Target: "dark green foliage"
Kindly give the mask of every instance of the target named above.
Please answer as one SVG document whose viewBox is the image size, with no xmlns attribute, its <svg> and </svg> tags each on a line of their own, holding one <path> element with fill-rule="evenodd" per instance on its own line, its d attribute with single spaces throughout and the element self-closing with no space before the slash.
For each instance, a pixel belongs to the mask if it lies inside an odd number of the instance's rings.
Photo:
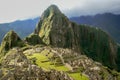
<svg viewBox="0 0 120 80">
<path fill-rule="evenodd" d="M 107 34 L 100 29 L 94 28 L 92 28 L 88 26 L 84 25 L 80 25 L 79 28 L 79 32 L 75 34 L 78 35 L 79 33 L 79 38 L 77 39 L 81 41 L 77 42 L 79 43 L 79 45 L 88 57 L 89 57 L 102 63 L 107 66 L 111 68 L 116 68 L 116 64 L 115 59 L 117 54 L 116 53 L 116 47 L 117 49 L 116 45 Z M 74 32 L 76 30 L 75 28 Z M 111 47 L 112 45 L 112 49 Z M 112 50 L 113 48 L 113 52 Z"/>
<path fill-rule="evenodd" d="M 93 16 L 89 15 L 91 16 L 78 16 L 70 18 L 70 20 L 75 22 L 79 24 L 84 24 L 91 25 L 93 27 L 97 27 L 102 29 L 111 35 L 111 36 L 116 42 L 120 43 L 120 34 L 119 36 L 120 32 L 120 25 L 119 27 L 120 23 L 120 15 L 118 15 L 110 13 L 106 13 L 102 14 L 98 14 Z"/>
<path fill-rule="evenodd" d="M 118 67 L 119 72 L 120 70 L 120 45 L 118 45 L 118 49 L 117 56 L 117 60 L 116 60 Z"/>
<path fill-rule="evenodd" d="M 25 41 L 29 43 L 28 44 L 32 45 L 43 44 L 42 40 L 40 38 L 37 34 L 32 34 L 25 38 Z"/>
</svg>

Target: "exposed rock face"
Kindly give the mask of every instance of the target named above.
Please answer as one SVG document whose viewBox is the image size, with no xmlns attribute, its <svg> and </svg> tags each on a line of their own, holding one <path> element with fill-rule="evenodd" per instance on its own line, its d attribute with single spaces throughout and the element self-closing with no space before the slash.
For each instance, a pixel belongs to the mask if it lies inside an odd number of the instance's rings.
<svg viewBox="0 0 120 80">
<path fill-rule="evenodd" d="M 119 66 L 116 66 L 117 47 L 116 43 L 104 32 L 102 30 L 95 28 L 90 28 L 89 26 L 83 25 L 78 25 L 72 22 L 70 22 L 66 16 L 60 12 L 60 11 L 54 4 L 47 9 L 43 13 L 39 23 L 38 24 L 36 30 L 35 28 L 35 33 L 38 34 L 45 44 L 50 45 L 52 45 L 56 47 L 70 48 L 81 53 L 84 53 L 89 57 L 97 61 L 101 62 L 105 65 L 111 68 L 115 68 L 115 69 Z"/>
<path fill-rule="evenodd" d="M 40 37 L 38 36 L 40 35 L 34 34 L 33 33 L 31 34 L 27 37 L 25 39 L 26 42 L 28 42 L 28 44 L 32 45 L 43 44 L 43 43 Z"/>
<path fill-rule="evenodd" d="M 13 48 L 14 47 L 20 47 L 24 45 L 23 42 L 17 34 L 13 31 L 9 31 L 5 36 L 3 39 L 2 44 L 1 42 L 0 53 L 3 53 L 4 56 L 7 50 L 8 52 L 8 50 Z"/>
</svg>

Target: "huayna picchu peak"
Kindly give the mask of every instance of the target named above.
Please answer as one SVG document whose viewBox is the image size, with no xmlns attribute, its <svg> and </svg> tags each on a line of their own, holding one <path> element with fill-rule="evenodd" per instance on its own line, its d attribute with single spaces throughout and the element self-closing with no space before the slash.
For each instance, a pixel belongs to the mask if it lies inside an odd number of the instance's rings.
<svg viewBox="0 0 120 80">
<path fill-rule="evenodd" d="M 120 78 L 120 73 L 117 71 L 120 71 L 120 58 L 119 60 L 120 54 L 120 46 L 105 32 L 98 28 L 87 26 L 89 25 L 79 25 L 75 23 L 70 21 L 59 9 L 56 5 L 51 5 L 43 12 L 34 32 L 28 36 L 23 40 L 13 31 L 9 31 L 5 36 L 1 44 L 0 51 L 0 80 L 119 80 Z"/>
<path fill-rule="evenodd" d="M 43 12 L 42 17 L 40 20 L 40 21 L 37 26 L 36 30 L 35 28 L 35 33 L 36 33 L 40 36 L 44 43 L 48 44 L 46 45 L 51 45 L 49 44 L 56 46 L 63 47 L 67 46 L 66 41 L 67 38 L 72 38 L 68 35 L 71 34 L 71 30 L 72 30 L 70 25 L 71 25 L 68 19 L 65 15 L 60 12 L 60 10 L 55 6 L 53 5 L 49 7 Z M 60 43 L 58 42 L 64 42 L 62 43 L 58 44 Z"/>
<path fill-rule="evenodd" d="M 58 14 L 62 13 L 61 12 L 57 6 L 56 5 L 52 5 L 50 6 L 42 13 L 41 18 L 40 20 L 42 21 L 40 22 L 44 21 L 45 18 L 47 22 L 49 20 L 47 18 L 49 17 L 50 19 L 53 15 Z M 39 33 L 40 28 L 38 27 L 35 29 L 35 33 Z M 38 26 L 42 25 L 40 24 L 38 24 Z"/>
<path fill-rule="evenodd" d="M 57 6 L 56 5 L 52 5 L 48 7 L 44 12 L 41 17 L 41 19 L 48 17 L 50 14 L 60 14 L 61 12 Z"/>
</svg>

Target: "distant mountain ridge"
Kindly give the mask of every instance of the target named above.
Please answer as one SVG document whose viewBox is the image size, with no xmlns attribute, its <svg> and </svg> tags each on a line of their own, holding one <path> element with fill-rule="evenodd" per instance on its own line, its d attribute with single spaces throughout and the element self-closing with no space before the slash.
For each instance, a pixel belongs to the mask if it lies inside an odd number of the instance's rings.
<svg viewBox="0 0 120 80">
<path fill-rule="evenodd" d="M 80 16 L 76 17 L 71 17 L 70 20 L 75 22 L 79 24 L 84 24 L 91 25 L 91 26 L 100 28 L 105 31 L 109 34 L 110 34 L 111 37 L 114 38 L 115 41 L 119 43 L 120 43 L 120 34 L 119 36 L 120 32 L 120 15 L 116 15 L 111 13 L 105 13 L 103 14 L 98 14 L 94 16 L 82 16 L 78 17 Z"/>
<path fill-rule="evenodd" d="M 33 19 L 21 20 L 20 22 L 20 20 L 9 23 L 6 23 L 0 24 L 0 44 L 5 34 L 10 30 L 15 30 L 13 31 L 17 32 L 18 35 L 22 38 L 24 38 L 34 31 L 36 23 L 38 22 L 39 18 L 39 17 Z"/>
</svg>

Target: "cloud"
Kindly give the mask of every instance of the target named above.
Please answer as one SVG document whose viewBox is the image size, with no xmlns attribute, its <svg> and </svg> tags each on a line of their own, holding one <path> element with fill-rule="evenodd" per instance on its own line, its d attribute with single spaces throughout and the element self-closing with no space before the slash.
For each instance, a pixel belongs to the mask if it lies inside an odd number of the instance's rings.
<svg viewBox="0 0 120 80">
<path fill-rule="evenodd" d="M 63 12 L 68 16 L 73 16 L 88 15 L 93 15 L 99 13 L 104 13 L 108 12 L 116 14 L 120 14 L 120 0 L 77 0 L 69 2 L 71 1 L 69 0 L 63 0 L 65 1 L 62 0 L 58 3 L 56 2 L 57 5 L 60 5 L 61 8 L 64 8 Z M 68 5 L 66 6 L 63 5 Z"/>
<path fill-rule="evenodd" d="M 22 19 L 35 16 L 40 16 L 45 9 L 52 4 L 56 4 L 60 9 L 64 13 L 68 16 L 73 16 L 88 15 L 100 13 L 109 12 L 113 13 L 120 14 L 120 0 L 73 0 L 75 1 L 67 0 L 0 0 L 0 23 L 3 22 L 8 22 L 19 19 Z"/>
</svg>

